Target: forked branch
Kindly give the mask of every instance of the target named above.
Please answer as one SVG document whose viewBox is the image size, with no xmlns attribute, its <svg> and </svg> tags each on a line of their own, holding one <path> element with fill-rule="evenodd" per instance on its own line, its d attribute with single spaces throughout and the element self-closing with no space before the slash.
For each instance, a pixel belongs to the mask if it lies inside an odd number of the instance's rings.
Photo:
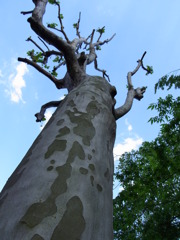
<svg viewBox="0 0 180 240">
<path fill-rule="evenodd" d="M 141 100 L 143 97 L 144 92 L 145 94 L 146 88 L 147 87 L 145 87 L 134 89 L 132 82 L 132 76 L 137 73 L 141 66 L 145 71 L 148 71 L 148 69 L 144 68 L 143 64 L 143 60 L 146 53 L 145 51 L 144 53 L 141 58 L 141 59 L 137 61 L 138 63 L 137 67 L 131 72 L 128 72 L 127 76 L 128 90 L 127 96 L 124 104 L 120 107 L 114 110 L 114 115 L 116 119 L 116 120 L 120 118 L 126 114 L 128 112 L 129 112 L 132 106 L 134 98 L 138 100 Z"/>
</svg>

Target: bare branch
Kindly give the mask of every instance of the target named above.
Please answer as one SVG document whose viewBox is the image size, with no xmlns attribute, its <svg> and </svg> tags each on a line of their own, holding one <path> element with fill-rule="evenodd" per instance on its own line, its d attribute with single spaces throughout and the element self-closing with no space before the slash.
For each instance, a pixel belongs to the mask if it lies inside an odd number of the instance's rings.
<svg viewBox="0 0 180 240">
<path fill-rule="evenodd" d="M 145 94 L 146 88 L 146 87 L 139 88 L 135 89 L 133 88 L 132 79 L 131 79 L 133 75 L 137 73 L 137 72 L 143 64 L 143 59 L 146 53 L 145 51 L 144 53 L 141 58 L 141 59 L 137 61 L 138 63 L 137 67 L 131 72 L 128 72 L 127 77 L 128 87 L 128 91 L 126 99 L 124 104 L 120 107 L 114 110 L 114 115 L 116 119 L 116 120 L 120 118 L 126 114 L 128 112 L 129 112 L 132 106 L 134 98 L 138 100 L 141 100 L 143 97 L 144 92 Z M 142 67 L 143 69 L 147 71 L 148 70 L 143 68 L 145 67 Z"/>
<path fill-rule="evenodd" d="M 37 63 L 30 60 L 26 58 L 18 58 L 18 61 L 20 61 L 28 64 L 32 66 L 37 70 L 47 77 L 55 84 L 58 89 L 65 88 L 64 83 L 64 81 L 62 80 L 58 80 L 48 72 L 38 65 Z"/>
<path fill-rule="evenodd" d="M 146 51 L 145 51 L 142 56 L 140 60 L 137 61 L 138 65 L 137 66 L 132 72 L 128 72 L 127 77 L 128 85 L 128 89 L 134 88 L 133 87 L 132 81 L 131 77 L 135 74 L 137 73 L 137 72 L 143 64 L 143 59 L 146 54 Z"/>
<path fill-rule="evenodd" d="M 50 50 L 46 43 L 42 40 L 44 39 L 41 39 L 38 35 L 38 38 L 45 46 L 48 50 Z"/>
<path fill-rule="evenodd" d="M 21 14 L 25 15 L 29 14 L 32 14 L 33 10 L 29 11 L 21 11 Z"/>
<path fill-rule="evenodd" d="M 86 39 L 87 42 L 90 37 L 91 39 L 92 34 L 92 32 Z M 94 30 L 93 29 L 93 31 L 94 31 Z"/>
<path fill-rule="evenodd" d="M 49 57 L 52 55 L 57 55 L 62 57 L 64 55 L 62 53 L 54 50 L 51 50 L 44 52 L 42 55 Z"/>
<path fill-rule="evenodd" d="M 39 112 L 35 114 L 36 120 L 36 122 L 40 122 L 44 120 L 45 120 L 45 112 L 47 108 L 54 107 L 58 107 L 59 105 L 62 101 L 62 100 L 58 101 L 52 101 L 45 104 L 41 107 L 40 112 Z"/>
<path fill-rule="evenodd" d="M 80 45 L 81 47 L 82 43 L 88 44 L 85 38 L 76 38 L 69 44 L 73 47 L 74 51 L 78 52 L 77 51 Z"/>
<path fill-rule="evenodd" d="M 106 73 L 106 70 L 102 70 L 98 68 L 97 59 L 98 58 L 95 58 L 94 63 L 95 68 L 98 72 L 99 71 L 103 73 L 103 77 L 108 79 L 109 83 L 110 82 L 110 78 L 109 77 Z"/>
<path fill-rule="evenodd" d="M 91 37 L 90 44 L 91 45 L 93 41 L 95 30 L 94 28 L 93 30 L 90 37 Z"/>
<path fill-rule="evenodd" d="M 131 72 L 131 76 L 133 76 L 139 69 L 143 64 L 143 59 L 146 54 L 146 51 L 145 51 L 142 56 L 140 60 L 137 61 L 138 63 L 137 67 L 134 69 L 135 70 Z"/>
<path fill-rule="evenodd" d="M 70 42 L 64 30 L 64 27 L 62 22 L 62 18 L 60 6 L 60 3 L 59 3 L 55 1 L 55 3 L 58 7 L 58 18 L 60 23 L 61 29 L 60 31 L 64 36 L 67 42 L 67 43 L 71 43 Z"/>
<path fill-rule="evenodd" d="M 66 64 L 66 61 L 64 61 L 60 63 L 55 67 L 52 69 L 55 71 L 62 66 Z"/>
<path fill-rule="evenodd" d="M 114 35 L 109 39 L 104 40 L 103 42 L 99 41 L 98 41 L 95 43 L 93 43 L 94 48 L 96 46 L 104 45 L 104 44 L 109 42 L 113 39 L 116 34 L 112 34 Z"/>
<path fill-rule="evenodd" d="M 76 35 L 80 38 L 81 38 L 79 29 L 81 17 L 81 13 L 80 11 L 78 21 L 75 25 L 74 23 L 74 27 L 76 28 Z"/>
<path fill-rule="evenodd" d="M 30 41 L 38 48 L 39 48 L 40 51 L 44 53 L 44 50 L 33 40 L 30 36 L 29 39 L 28 37 L 26 41 Z"/>
</svg>

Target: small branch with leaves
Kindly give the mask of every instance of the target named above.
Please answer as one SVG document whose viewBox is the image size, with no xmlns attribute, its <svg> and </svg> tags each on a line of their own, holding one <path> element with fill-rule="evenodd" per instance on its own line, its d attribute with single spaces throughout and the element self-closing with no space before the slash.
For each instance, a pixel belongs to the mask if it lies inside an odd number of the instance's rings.
<svg viewBox="0 0 180 240">
<path fill-rule="evenodd" d="M 41 73 L 48 78 L 56 85 L 57 89 L 60 89 L 65 88 L 64 82 L 61 78 L 61 80 L 56 79 L 52 74 L 48 72 L 37 64 L 37 63 L 26 58 L 18 58 L 18 61 L 20 61 L 28 64 L 32 66 Z"/>
<path fill-rule="evenodd" d="M 86 75 L 86 66 L 94 62 L 94 66 L 96 70 L 101 72 L 104 78 L 110 81 L 109 77 L 105 70 L 102 70 L 98 67 L 96 51 L 102 49 L 99 47 L 111 41 L 115 35 L 115 34 L 109 39 L 102 41 L 102 36 L 105 32 L 105 27 L 99 28 L 96 31 L 94 28 L 92 32 L 87 38 L 81 37 L 80 31 L 81 13 L 79 15 L 77 22 L 72 26 L 75 28 L 77 37 L 72 40 L 69 39 L 64 29 L 63 20 L 64 16 L 61 12 L 61 6 L 59 0 L 32 0 L 35 5 L 34 9 L 31 11 L 22 11 L 21 13 L 24 15 L 29 14 L 33 14 L 27 19 L 33 31 L 37 34 L 41 44 L 37 43 L 35 40 L 30 37 L 27 38 L 27 41 L 32 43 L 38 50 L 37 52 L 33 49 L 27 52 L 28 58 L 18 58 L 18 60 L 30 65 L 40 72 L 49 79 L 53 82 L 58 89 L 67 88 L 69 92 L 75 87 L 83 80 Z M 47 26 L 44 26 L 43 21 L 43 17 L 45 13 L 46 7 L 48 3 L 57 7 L 58 17 L 59 23 L 48 23 Z M 57 71 L 62 65 L 66 65 L 67 69 L 67 73 L 63 79 L 57 79 Z M 50 29 L 56 30 L 61 33 L 62 33 L 63 37 L 60 37 L 52 31 Z M 52 61 L 53 65 L 50 72 L 50 65 L 49 61 L 52 56 L 55 58 Z M 95 35 L 97 33 L 99 34 L 96 41 L 94 41 Z M 52 45 L 55 49 L 51 50 L 48 45 Z M 43 105 L 42 109 L 46 106 L 51 106 L 49 105 Z M 84 51 L 79 51 L 82 47 Z M 43 47 L 40 45 L 43 44 Z"/>
<path fill-rule="evenodd" d="M 79 29 L 81 17 L 81 13 L 80 11 L 79 16 L 77 23 L 74 23 L 73 26 L 76 30 L 76 35 L 80 38 L 81 38 Z"/>
</svg>

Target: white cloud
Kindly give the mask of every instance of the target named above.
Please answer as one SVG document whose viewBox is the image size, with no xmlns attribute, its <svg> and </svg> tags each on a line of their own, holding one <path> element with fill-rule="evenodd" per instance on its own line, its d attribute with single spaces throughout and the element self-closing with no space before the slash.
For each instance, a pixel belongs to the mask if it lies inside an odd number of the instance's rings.
<svg viewBox="0 0 180 240">
<path fill-rule="evenodd" d="M 128 121 L 129 120 L 125 119 L 125 124 L 127 125 L 128 129 L 128 131 L 132 131 L 133 127 L 132 126 Z"/>
<path fill-rule="evenodd" d="M 132 150 L 137 150 L 140 146 L 142 144 L 143 140 L 141 137 L 138 137 L 134 138 L 129 138 L 123 139 L 125 140 L 121 143 L 116 144 L 113 151 L 114 155 L 114 159 L 115 161 L 118 160 L 121 155 L 126 152 L 130 152 Z"/>
<path fill-rule="evenodd" d="M 10 97 L 11 101 L 16 102 L 14 103 L 19 103 L 19 101 L 23 101 L 21 102 L 25 103 L 22 96 L 22 87 L 23 89 L 26 85 L 24 78 L 24 76 L 28 71 L 27 65 L 24 63 L 19 63 L 16 67 L 16 73 L 14 73 L 10 74 L 8 79 L 9 81 L 7 88 L 5 91 Z"/>
</svg>

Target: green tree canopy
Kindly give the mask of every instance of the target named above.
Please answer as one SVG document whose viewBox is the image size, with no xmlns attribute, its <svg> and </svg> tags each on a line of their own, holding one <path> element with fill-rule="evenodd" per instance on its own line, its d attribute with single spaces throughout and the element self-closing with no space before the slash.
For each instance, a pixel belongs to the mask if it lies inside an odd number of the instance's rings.
<svg viewBox="0 0 180 240">
<path fill-rule="evenodd" d="M 180 114 L 180 97 L 174 98 L 172 94 L 168 94 L 165 98 L 159 98 L 157 102 L 149 106 L 149 109 L 153 110 L 153 109 L 157 110 L 157 116 L 153 117 L 149 120 L 151 124 L 156 123 L 160 123 L 161 127 L 158 137 L 153 142 L 144 142 L 138 151 L 133 151 L 129 153 L 125 153 L 120 159 L 116 176 L 120 183 L 123 189 L 115 199 L 114 202 L 114 229 L 115 239 L 127 240 L 138 239 L 146 240 L 150 239 L 165 240 L 176 240 L 180 238 L 180 186 Z M 162 90 L 166 87 L 170 90 L 173 86 L 176 89 L 180 88 L 180 76 L 166 76 L 161 78 L 155 86 L 155 93 L 158 89 Z"/>
</svg>

